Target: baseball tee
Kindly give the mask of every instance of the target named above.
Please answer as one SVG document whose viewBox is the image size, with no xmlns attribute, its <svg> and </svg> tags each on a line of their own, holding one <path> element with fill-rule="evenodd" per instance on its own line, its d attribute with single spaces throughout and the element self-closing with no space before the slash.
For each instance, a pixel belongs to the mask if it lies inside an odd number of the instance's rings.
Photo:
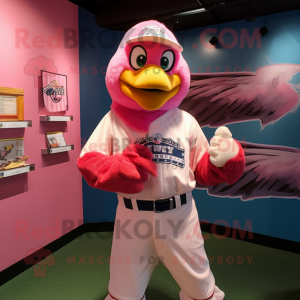
<svg viewBox="0 0 300 300">
<path fill-rule="evenodd" d="M 147 146 L 153 154 L 153 160 L 157 165 L 157 177 L 149 176 L 149 180 L 145 182 L 143 191 L 136 194 L 124 194 L 120 193 L 121 196 L 143 200 L 149 200 L 162 199 L 189 192 L 195 188 L 196 183 L 194 173 L 198 163 L 208 148 L 208 143 L 206 138 L 197 121 L 188 113 L 177 108 L 170 110 L 152 122 L 149 127 L 148 132 L 143 133 L 135 130 L 127 126 L 117 115 L 113 110 L 109 111 L 101 121 L 94 131 L 81 152 L 81 156 L 88 152 L 99 152 L 108 156 L 122 153 L 126 146 L 134 143 L 138 143 Z"/>
</svg>

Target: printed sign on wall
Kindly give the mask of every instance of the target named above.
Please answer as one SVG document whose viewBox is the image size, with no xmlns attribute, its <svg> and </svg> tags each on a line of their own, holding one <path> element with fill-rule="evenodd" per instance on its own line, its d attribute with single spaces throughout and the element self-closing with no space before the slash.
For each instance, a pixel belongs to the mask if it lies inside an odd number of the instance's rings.
<svg viewBox="0 0 300 300">
<path fill-rule="evenodd" d="M 59 112 L 68 110 L 68 106 L 67 85 L 67 76 L 59 74 L 48 72 L 42 70 L 43 94 L 43 101 L 46 108 L 49 112 Z"/>
<path fill-rule="evenodd" d="M 16 139 L 6 139 L 0 140 L 0 164 L 3 162 L 10 161 L 14 160 L 16 157 L 24 155 L 24 147 L 23 138 L 18 138 Z"/>
</svg>

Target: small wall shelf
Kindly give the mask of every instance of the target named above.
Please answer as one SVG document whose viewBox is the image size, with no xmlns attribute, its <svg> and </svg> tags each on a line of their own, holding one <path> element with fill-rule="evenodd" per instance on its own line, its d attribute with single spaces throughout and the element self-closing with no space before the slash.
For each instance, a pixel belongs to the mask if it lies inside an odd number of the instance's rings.
<svg viewBox="0 0 300 300">
<path fill-rule="evenodd" d="M 53 148 L 49 148 L 43 149 L 41 151 L 43 155 L 49 154 L 53 154 L 57 153 L 66 152 L 73 150 L 74 150 L 74 145 L 69 145 L 65 146 Z"/>
<path fill-rule="evenodd" d="M 0 171 L 0 179 L 21 174 L 27 173 L 35 170 L 35 164 L 31 164 L 21 167 L 15 168 L 7 170 Z"/>
<path fill-rule="evenodd" d="M 23 128 L 32 127 L 32 121 L 30 120 L 26 120 L 22 121 L 0 121 L 0 129 L 17 128 Z"/>
<path fill-rule="evenodd" d="M 41 115 L 40 117 L 40 121 L 73 121 L 73 116 L 53 116 L 45 115 Z"/>
</svg>

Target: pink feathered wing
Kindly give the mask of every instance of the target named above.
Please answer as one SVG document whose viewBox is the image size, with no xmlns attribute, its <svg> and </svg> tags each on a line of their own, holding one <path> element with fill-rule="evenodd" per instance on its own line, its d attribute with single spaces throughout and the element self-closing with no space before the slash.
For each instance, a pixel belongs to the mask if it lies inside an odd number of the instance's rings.
<svg viewBox="0 0 300 300">
<path fill-rule="evenodd" d="M 245 201 L 254 199 L 255 198 L 267 198 L 271 197 L 286 198 L 300 198 L 300 150 L 295 148 L 280 146 L 264 145 L 244 142 L 240 142 L 244 150 L 246 164 L 244 172 L 241 178 L 236 183 L 231 185 L 224 183 L 213 187 L 197 184 L 197 189 L 207 189 L 208 194 L 220 197 L 240 198 Z"/>
<path fill-rule="evenodd" d="M 262 127 L 275 122 L 290 112 L 297 109 L 299 105 L 299 95 L 297 92 L 297 86 L 288 83 L 296 73 L 300 72 L 300 65 L 290 64 L 277 64 L 279 65 L 264 66 L 254 73 L 211 73 L 191 74 L 191 84 L 188 94 L 179 107 L 193 115 L 197 120 L 201 126 L 217 127 L 227 124 L 253 120 L 260 120 Z"/>
</svg>

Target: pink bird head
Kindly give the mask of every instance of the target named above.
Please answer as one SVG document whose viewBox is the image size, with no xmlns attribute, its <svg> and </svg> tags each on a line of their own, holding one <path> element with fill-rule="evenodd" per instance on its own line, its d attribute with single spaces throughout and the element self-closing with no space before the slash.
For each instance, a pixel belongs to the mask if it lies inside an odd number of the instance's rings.
<svg viewBox="0 0 300 300">
<path fill-rule="evenodd" d="M 164 112 L 177 107 L 185 97 L 188 91 L 190 83 L 190 73 L 189 68 L 181 53 L 182 49 L 172 32 L 162 24 L 153 20 L 139 23 L 128 31 L 121 42 L 117 51 L 111 60 L 108 66 L 106 76 L 106 85 L 113 102 L 112 109 L 116 105 L 128 109 L 142 112 L 143 117 L 153 115 L 154 112 Z"/>
</svg>

